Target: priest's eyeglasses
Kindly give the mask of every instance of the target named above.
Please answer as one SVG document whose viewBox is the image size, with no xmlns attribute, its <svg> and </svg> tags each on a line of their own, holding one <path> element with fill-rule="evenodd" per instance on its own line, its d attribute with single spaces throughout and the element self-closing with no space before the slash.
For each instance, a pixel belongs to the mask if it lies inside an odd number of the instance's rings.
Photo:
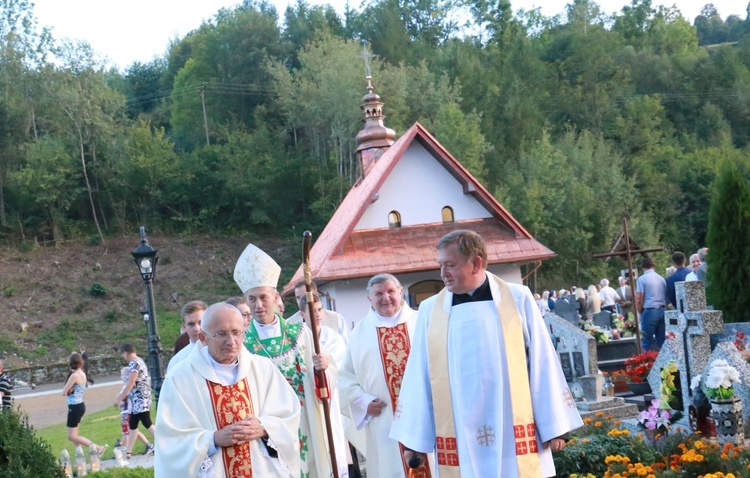
<svg viewBox="0 0 750 478">
<path fill-rule="evenodd" d="M 205 330 L 202 330 L 203 333 L 213 338 L 220 340 L 225 340 L 230 336 L 234 339 L 244 339 L 245 335 L 245 329 L 238 329 L 240 330 L 224 331 L 220 331 L 215 333 L 211 333 Z"/>
</svg>

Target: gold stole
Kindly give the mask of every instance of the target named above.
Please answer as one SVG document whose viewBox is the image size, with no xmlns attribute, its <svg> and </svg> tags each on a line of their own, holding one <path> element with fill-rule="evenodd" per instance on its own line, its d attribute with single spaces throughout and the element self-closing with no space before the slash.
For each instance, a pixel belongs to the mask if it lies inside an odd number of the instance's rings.
<svg viewBox="0 0 750 478">
<path fill-rule="evenodd" d="M 500 301 L 498 309 L 503 335 L 513 415 L 513 424 L 518 471 L 521 478 L 542 477 L 537 443 L 527 368 L 527 363 L 521 318 L 511 291 L 503 280 L 488 274 L 489 280 L 494 281 L 500 293 Z M 449 314 L 446 310 L 447 289 L 443 289 L 437 296 L 432 311 L 428 328 L 428 352 L 430 379 L 432 391 L 436 431 L 437 459 L 441 478 L 460 478 L 459 462 L 449 375 L 448 338 Z"/>
<path fill-rule="evenodd" d="M 218 430 L 241 420 L 254 413 L 246 378 L 233 385 L 226 386 L 206 380 Z M 233 446 L 221 448 L 221 454 L 227 478 L 252 478 L 250 442 L 243 442 Z"/>
<path fill-rule="evenodd" d="M 394 413 L 397 408 L 397 402 L 410 349 L 410 342 L 407 323 L 404 322 L 393 327 L 377 327 L 378 342 L 385 379 L 393 407 Z M 410 470 L 404 457 L 404 446 L 399 443 L 401 457 L 405 478 L 431 478 L 431 474 L 427 460 L 420 467 Z"/>
</svg>

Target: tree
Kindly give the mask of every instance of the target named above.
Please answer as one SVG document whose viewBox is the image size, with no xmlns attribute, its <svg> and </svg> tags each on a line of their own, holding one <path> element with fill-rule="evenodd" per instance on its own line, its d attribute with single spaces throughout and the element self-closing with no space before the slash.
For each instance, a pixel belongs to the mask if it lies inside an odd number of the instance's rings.
<svg viewBox="0 0 750 478">
<path fill-rule="evenodd" d="M 26 165 L 19 171 L 11 175 L 11 180 L 29 204 L 26 214 L 33 213 L 33 208 L 37 208 L 47 219 L 53 241 L 57 242 L 64 239 L 63 227 L 65 220 L 65 215 L 80 192 L 78 185 L 74 156 L 72 157 L 61 140 L 53 137 L 44 137 L 39 142 L 29 145 L 26 156 Z"/>
<path fill-rule="evenodd" d="M 746 285 L 750 279 L 750 188 L 733 160 L 727 158 L 715 182 L 710 209 L 707 243 L 709 249 L 707 279 L 707 301 L 722 311 L 725 322 L 745 322 L 750 305 L 750 295 L 747 294 Z"/>
</svg>

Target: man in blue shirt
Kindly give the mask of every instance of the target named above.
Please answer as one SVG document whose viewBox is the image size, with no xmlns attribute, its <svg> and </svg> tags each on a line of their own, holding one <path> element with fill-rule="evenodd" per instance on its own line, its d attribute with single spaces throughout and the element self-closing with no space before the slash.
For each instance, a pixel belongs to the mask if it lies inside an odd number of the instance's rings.
<svg viewBox="0 0 750 478">
<path fill-rule="evenodd" d="M 671 259 L 673 265 L 676 269 L 676 271 L 666 279 L 666 288 L 668 300 L 673 309 L 677 309 L 676 298 L 675 283 L 685 281 L 687 276 L 691 270 L 685 266 L 685 257 L 684 253 L 678 251 L 673 254 Z"/>
<path fill-rule="evenodd" d="M 665 339 L 665 325 L 664 316 L 666 300 L 666 280 L 654 271 L 654 262 L 650 257 L 644 256 L 641 262 L 641 266 L 644 271 L 637 281 L 636 290 L 636 306 L 641 315 L 641 341 L 643 350 L 659 350 Z"/>
</svg>

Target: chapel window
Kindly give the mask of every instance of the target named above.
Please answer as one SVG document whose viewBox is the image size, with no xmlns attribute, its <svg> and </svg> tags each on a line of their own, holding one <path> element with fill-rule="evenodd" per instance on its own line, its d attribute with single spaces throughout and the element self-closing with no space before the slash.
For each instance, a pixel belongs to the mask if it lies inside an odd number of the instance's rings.
<svg viewBox="0 0 750 478">
<path fill-rule="evenodd" d="M 389 228 L 400 228 L 401 226 L 401 216 L 399 212 L 395 211 L 391 211 L 388 216 L 389 226 Z"/>
<path fill-rule="evenodd" d="M 455 222 L 453 209 L 449 206 L 445 206 L 442 210 L 442 222 L 445 223 L 451 223 Z"/>
</svg>

